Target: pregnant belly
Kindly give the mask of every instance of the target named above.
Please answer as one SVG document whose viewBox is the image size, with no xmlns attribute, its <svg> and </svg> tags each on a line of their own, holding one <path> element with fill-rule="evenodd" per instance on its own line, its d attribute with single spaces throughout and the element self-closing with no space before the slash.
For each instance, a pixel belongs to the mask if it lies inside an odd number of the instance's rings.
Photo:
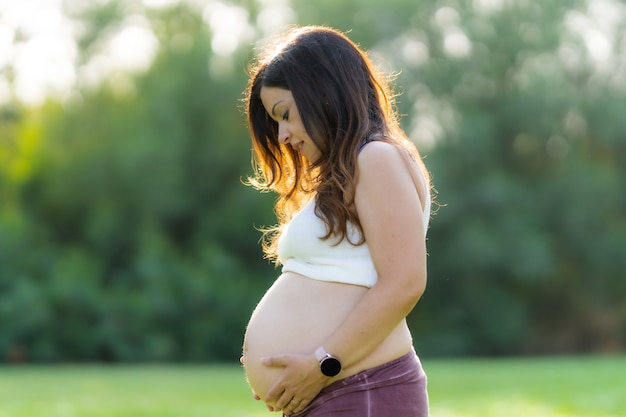
<svg viewBox="0 0 626 417">
<path fill-rule="evenodd" d="M 246 375 L 251 388 L 263 399 L 282 369 L 267 367 L 261 364 L 261 358 L 270 355 L 289 353 L 311 354 L 327 338 L 348 315 L 366 292 L 368 288 L 351 285 L 325 282 L 313 280 L 294 273 L 288 273 L 281 275 L 263 297 L 254 311 L 248 324 L 244 341 L 244 355 Z"/>
</svg>

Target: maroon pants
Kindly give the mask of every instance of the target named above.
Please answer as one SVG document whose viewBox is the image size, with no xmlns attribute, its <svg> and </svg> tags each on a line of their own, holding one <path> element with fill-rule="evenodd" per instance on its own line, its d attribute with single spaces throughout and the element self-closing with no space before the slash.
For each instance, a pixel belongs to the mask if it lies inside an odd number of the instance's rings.
<svg viewBox="0 0 626 417">
<path fill-rule="evenodd" d="M 413 417 L 428 417 L 428 410 L 427 379 L 416 353 L 412 351 L 402 357 L 335 382 L 322 390 L 309 406 L 302 412 L 291 417 Z"/>
</svg>

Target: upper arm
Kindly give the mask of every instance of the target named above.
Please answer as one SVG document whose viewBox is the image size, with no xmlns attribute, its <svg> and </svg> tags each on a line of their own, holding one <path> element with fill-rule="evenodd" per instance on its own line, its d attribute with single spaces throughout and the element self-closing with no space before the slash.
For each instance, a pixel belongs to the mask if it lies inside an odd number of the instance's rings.
<svg viewBox="0 0 626 417">
<path fill-rule="evenodd" d="M 399 150 L 395 145 L 383 142 L 372 142 L 361 151 L 358 158 L 357 184 L 355 195 L 355 205 L 372 258 L 379 277 L 379 282 L 392 282 L 401 286 L 423 291 L 426 281 L 426 252 L 422 205 L 413 177 Z"/>
</svg>

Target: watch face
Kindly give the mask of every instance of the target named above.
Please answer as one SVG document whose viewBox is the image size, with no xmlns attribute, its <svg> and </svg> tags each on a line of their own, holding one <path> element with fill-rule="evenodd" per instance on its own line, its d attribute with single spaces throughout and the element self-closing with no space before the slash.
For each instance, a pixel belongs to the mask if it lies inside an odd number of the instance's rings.
<svg viewBox="0 0 626 417">
<path fill-rule="evenodd" d="M 331 377 L 336 376 L 341 370 L 341 364 L 339 360 L 333 357 L 328 357 L 321 362 L 321 370 L 324 375 Z"/>
</svg>

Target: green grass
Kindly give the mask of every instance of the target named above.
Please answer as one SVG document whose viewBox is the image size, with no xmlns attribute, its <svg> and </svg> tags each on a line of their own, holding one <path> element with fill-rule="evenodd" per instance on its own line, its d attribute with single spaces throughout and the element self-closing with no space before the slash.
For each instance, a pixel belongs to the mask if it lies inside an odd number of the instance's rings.
<svg viewBox="0 0 626 417">
<path fill-rule="evenodd" d="M 423 361 L 429 377 L 429 388 L 431 403 L 431 416 L 436 417 L 575 417 L 626 417 L 626 357 L 615 358 L 599 357 L 569 357 L 562 358 L 524 359 Z"/>
<path fill-rule="evenodd" d="M 261 403 L 253 400 L 240 368 L 236 366 L 187 365 L 183 366 L 34 366 L 0 367 L 0 417 L 247 417 L 280 416 L 266 411 Z M 432 417 L 611 417 L 626 416 L 626 357 L 574 357 L 570 358 L 457 360 L 422 360 L 428 374 Z"/>
</svg>

